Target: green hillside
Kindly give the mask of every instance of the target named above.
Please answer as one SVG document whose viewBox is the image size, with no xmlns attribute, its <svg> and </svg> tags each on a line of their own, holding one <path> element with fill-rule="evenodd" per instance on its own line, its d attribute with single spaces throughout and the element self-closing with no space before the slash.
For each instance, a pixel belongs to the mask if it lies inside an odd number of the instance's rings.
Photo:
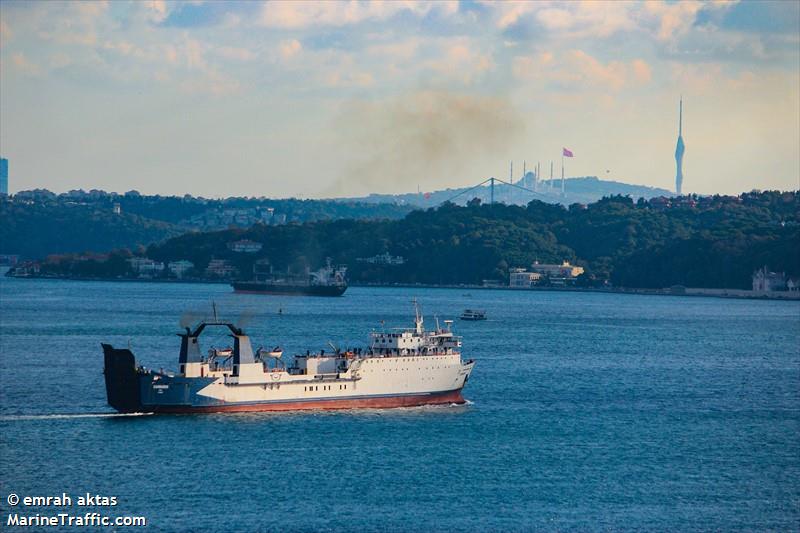
<svg viewBox="0 0 800 533">
<path fill-rule="evenodd" d="M 317 267 L 327 258 L 350 265 L 350 279 L 359 282 L 436 283 L 479 283 L 486 279 L 507 280 L 509 268 L 529 266 L 533 261 L 549 262 L 571 261 L 587 269 L 580 283 L 593 284 L 608 280 L 618 286 L 656 288 L 679 284 L 696 287 L 749 288 L 752 271 L 765 264 L 794 276 L 800 275 L 800 192 L 747 193 L 738 197 L 684 197 L 671 200 L 670 205 L 616 196 L 586 206 L 575 204 L 567 208 L 535 201 L 525 207 L 472 203 L 464 208 L 450 204 L 411 213 L 402 220 L 384 221 L 343 220 L 282 226 L 255 225 L 251 229 L 188 234 L 148 247 L 148 257 L 162 261 L 188 259 L 201 268 L 213 258 L 231 260 L 243 274 L 251 271 L 254 260 L 266 258 L 277 268 Z M 398 266 L 377 266 L 355 260 L 385 252 L 405 257 L 406 263 Z M 254 254 L 233 253 L 226 244 L 237 239 L 249 239 L 263 244 L 262 250 Z"/>
</svg>

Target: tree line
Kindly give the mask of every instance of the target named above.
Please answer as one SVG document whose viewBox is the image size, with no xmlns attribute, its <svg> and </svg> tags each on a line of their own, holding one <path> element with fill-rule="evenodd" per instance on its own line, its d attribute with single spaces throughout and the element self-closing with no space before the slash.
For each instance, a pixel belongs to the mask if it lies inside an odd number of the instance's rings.
<svg viewBox="0 0 800 533">
<path fill-rule="evenodd" d="M 439 207 L 411 212 L 401 220 L 334 220 L 282 226 L 255 225 L 248 229 L 186 234 L 147 247 L 147 256 L 158 261 L 190 260 L 200 269 L 213 258 L 230 260 L 246 278 L 256 260 L 267 260 L 277 269 L 318 268 L 328 256 L 336 263 L 349 265 L 351 282 L 473 284 L 489 280 L 506 281 L 511 268 L 526 268 L 534 262 L 559 263 L 566 260 L 586 268 L 579 283 L 589 285 L 610 282 L 618 287 L 659 288 L 675 285 L 698 287 L 749 288 L 753 271 L 763 265 L 800 277 L 800 192 L 765 191 L 736 196 L 685 197 L 634 201 L 624 196 L 610 196 L 590 205 L 572 204 L 568 208 L 532 200 L 527 206 L 489 205 L 474 201 L 463 207 L 447 203 Z M 227 243 L 244 239 L 263 244 L 257 254 L 230 251 Z M 403 265 L 383 265 L 357 261 L 383 253 L 404 257 Z"/>
</svg>

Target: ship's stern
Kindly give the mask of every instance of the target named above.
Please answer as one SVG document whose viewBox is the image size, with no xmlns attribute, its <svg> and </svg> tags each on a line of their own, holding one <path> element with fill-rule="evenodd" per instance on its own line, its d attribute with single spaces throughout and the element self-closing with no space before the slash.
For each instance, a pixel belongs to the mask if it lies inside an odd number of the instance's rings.
<svg viewBox="0 0 800 533">
<path fill-rule="evenodd" d="M 140 384 L 140 376 L 136 366 L 135 357 L 129 349 L 117 349 L 108 344 L 102 344 L 104 355 L 104 372 L 108 404 L 121 413 L 145 412 L 141 401 Z"/>
</svg>

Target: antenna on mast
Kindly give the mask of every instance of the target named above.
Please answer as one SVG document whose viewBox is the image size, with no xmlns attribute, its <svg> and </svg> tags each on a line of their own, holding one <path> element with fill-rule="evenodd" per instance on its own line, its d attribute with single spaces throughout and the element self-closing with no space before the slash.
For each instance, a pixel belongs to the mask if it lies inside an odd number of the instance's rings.
<svg viewBox="0 0 800 533">
<path fill-rule="evenodd" d="M 415 311 L 415 329 L 416 333 L 421 334 L 423 331 L 423 319 L 420 313 L 418 303 L 416 297 L 412 299 Z"/>
</svg>

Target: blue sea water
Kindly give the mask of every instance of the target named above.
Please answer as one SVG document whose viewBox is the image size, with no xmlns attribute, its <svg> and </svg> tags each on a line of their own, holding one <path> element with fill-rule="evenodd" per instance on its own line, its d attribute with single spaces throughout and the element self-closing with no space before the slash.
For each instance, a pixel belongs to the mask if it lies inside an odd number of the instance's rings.
<svg viewBox="0 0 800 533">
<path fill-rule="evenodd" d="M 150 531 L 348 531 L 429 532 L 605 530 L 800 530 L 800 304 L 788 302 L 604 294 L 484 290 L 351 288 L 342 299 L 233 295 L 226 285 L 85 282 L 2 279 L 0 291 L 0 530 L 10 510 L 6 494 L 37 495 L 95 493 L 117 496 L 119 503 L 110 515 L 146 515 Z M 222 315 L 244 323 L 256 346 L 282 345 L 288 354 L 326 346 L 328 341 L 351 346 L 363 344 L 372 328 L 410 325 L 412 297 L 419 299 L 428 320 L 452 318 L 465 308 L 486 309 L 489 321 L 454 324 L 464 339 L 464 356 L 478 361 L 465 393 L 469 405 L 391 410 L 180 416 L 106 416 L 100 342 L 131 346 L 139 361 L 151 367 L 176 368 L 180 316 L 209 310 L 213 299 Z M 222 346 L 228 343 L 221 331 L 205 339 Z"/>
</svg>

